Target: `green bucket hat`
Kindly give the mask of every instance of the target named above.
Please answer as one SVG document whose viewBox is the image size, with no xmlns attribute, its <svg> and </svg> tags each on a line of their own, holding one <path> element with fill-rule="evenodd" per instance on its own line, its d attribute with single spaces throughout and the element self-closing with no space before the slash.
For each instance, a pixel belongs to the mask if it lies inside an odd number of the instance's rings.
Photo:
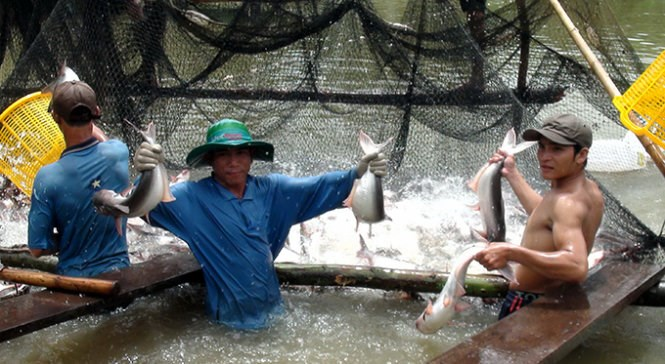
<svg viewBox="0 0 665 364">
<path fill-rule="evenodd" d="M 222 119 L 211 125 L 207 130 L 206 143 L 193 149 L 188 155 L 186 159 L 186 163 L 193 168 L 195 168 L 206 164 L 204 157 L 208 152 L 213 151 L 234 148 L 247 148 L 251 149 L 253 158 L 266 161 L 273 161 L 274 148 L 272 144 L 266 142 L 254 141 L 244 123 L 233 119 Z"/>
</svg>

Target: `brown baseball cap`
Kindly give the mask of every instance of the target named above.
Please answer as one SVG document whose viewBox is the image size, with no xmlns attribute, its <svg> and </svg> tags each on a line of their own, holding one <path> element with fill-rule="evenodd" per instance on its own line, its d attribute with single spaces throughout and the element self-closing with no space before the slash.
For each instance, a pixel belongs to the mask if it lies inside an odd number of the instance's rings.
<svg viewBox="0 0 665 364">
<path fill-rule="evenodd" d="M 102 116 L 98 112 L 96 96 L 95 92 L 87 83 L 80 81 L 67 81 L 57 85 L 53 93 L 50 108 L 56 113 L 61 116 L 66 120 L 70 122 L 82 122 L 89 121 L 93 119 L 98 119 Z"/>
<path fill-rule="evenodd" d="M 528 129 L 523 132 L 522 138 L 527 141 L 535 141 L 539 140 L 541 136 L 546 138 L 555 143 L 563 145 L 579 145 L 583 147 L 591 147 L 592 143 L 592 132 L 588 124 L 572 114 L 562 114 L 546 118 L 543 123 L 541 128 L 533 129 Z"/>
</svg>

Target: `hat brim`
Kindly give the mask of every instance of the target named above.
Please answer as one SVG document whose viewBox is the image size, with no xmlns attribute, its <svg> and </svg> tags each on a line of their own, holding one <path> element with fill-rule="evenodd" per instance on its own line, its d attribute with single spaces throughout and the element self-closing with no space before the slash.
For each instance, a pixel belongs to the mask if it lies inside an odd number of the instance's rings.
<svg viewBox="0 0 665 364">
<path fill-rule="evenodd" d="M 208 143 L 195 148 L 186 156 L 186 162 L 190 167 L 195 168 L 209 164 L 203 159 L 208 152 L 227 149 L 249 148 L 252 152 L 252 157 L 255 159 L 271 162 L 273 161 L 274 152 L 274 148 L 272 144 L 266 142 L 256 141 L 249 142 L 229 143 Z"/>
<path fill-rule="evenodd" d="M 557 133 L 544 129 L 528 129 L 523 132 L 522 137 L 525 141 L 538 141 L 541 136 L 557 144 L 564 145 L 576 145 L 576 142 L 564 137 Z"/>
</svg>

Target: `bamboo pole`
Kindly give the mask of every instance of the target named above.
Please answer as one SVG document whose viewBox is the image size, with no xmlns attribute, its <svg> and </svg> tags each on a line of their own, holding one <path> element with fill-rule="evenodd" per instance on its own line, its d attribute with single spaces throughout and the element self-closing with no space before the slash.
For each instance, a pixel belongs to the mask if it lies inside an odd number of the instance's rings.
<svg viewBox="0 0 665 364">
<path fill-rule="evenodd" d="M 609 76 L 576 27 L 561 5 L 558 0 L 549 0 L 560 19 L 568 31 L 571 37 L 583 55 L 611 98 L 622 95 Z M 637 136 L 639 140 L 656 165 L 660 172 L 665 178 L 665 161 L 662 153 L 659 147 L 655 144 L 646 136 Z M 640 125 L 639 122 L 631 117 L 631 119 L 636 125 Z"/>
<path fill-rule="evenodd" d="M 275 265 L 279 281 L 284 284 L 324 286 L 356 287 L 371 288 L 387 290 L 400 290 L 410 292 L 440 292 L 448 279 L 449 273 L 433 271 L 411 270 L 401 270 L 377 267 L 342 265 L 330 265 L 277 263 Z M 508 281 L 500 275 L 482 274 L 475 275 L 471 274 L 466 276 L 465 287 L 467 296 L 484 297 L 503 297 L 508 292 Z"/>
</svg>

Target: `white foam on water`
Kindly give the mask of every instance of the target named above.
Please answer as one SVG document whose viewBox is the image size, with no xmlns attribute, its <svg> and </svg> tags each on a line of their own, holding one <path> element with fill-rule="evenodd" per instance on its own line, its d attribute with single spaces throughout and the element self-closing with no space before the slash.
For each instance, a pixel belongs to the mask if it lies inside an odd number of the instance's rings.
<svg viewBox="0 0 665 364">
<path fill-rule="evenodd" d="M 455 325 L 432 335 L 423 335 L 415 329 L 415 320 L 425 307 L 425 301 L 402 298 L 399 293 L 368 289 L 304 288 L 283 290 L 286 312 L 268 329 L 255 332 L 238 332 L 210 322 L 205 314 L 203 286 L 186 284 L 151 296 L 140 298 L 126 308 L 103 314 L 85 316 L 0 344 L 0 357 L 15 362 L 90 362 L 215 362 L 236 363 L 259 362 L 364 362 L 369 358 L 382 363 L 425 362 L 496 321 L 498 306 L 481 303 L 480 299 L 470 298 L 473 308 L 455 317 Z M 474 243 L 470 229 L 482 227 L 478 211 L 470 208 L 478 201 L 461 177 L 442 180 L 426 180 L 415 182 L 397 191 L 387 192 L 386 211 L 391 220 L 372 225 L 372 237 L 366 224 L 361 224 L 357 233 L 355 219 L 350 209 L 338 209 L 294 227 L 289 235 L 289 244 L 278 257 L 278 261 L 296 261 L 301 263 L 368 264 L 356 254 L 360 248 L 358 233 L 362 235 L 377 265 L 398 268 L 412 267 L 448 271 L 448 262 L 468 244 Z M 185 246 L 168 233 L 132 220 L 128 235 L 132 263 Z M 509 240 L 519 241 L 524 217 L 513 196 L 504 192 Z M 9 219 L 2 222 L 16 235 L 10 240 L 26 242 L 27 222 Z"/>
</svg>

